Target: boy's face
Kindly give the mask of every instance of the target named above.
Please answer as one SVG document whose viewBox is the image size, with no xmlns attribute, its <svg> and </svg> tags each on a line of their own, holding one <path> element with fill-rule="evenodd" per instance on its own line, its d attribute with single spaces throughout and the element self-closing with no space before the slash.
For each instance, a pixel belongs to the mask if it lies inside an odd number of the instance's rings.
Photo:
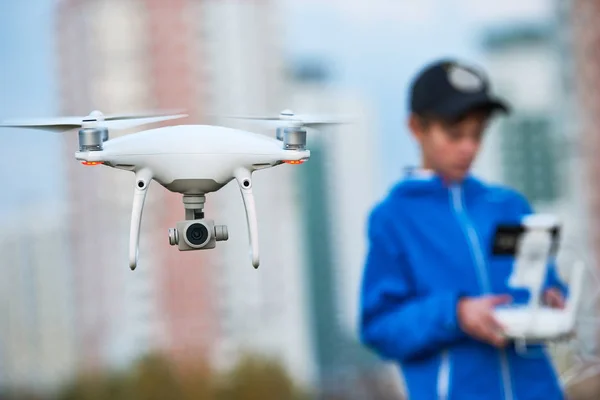
<svg viewBox="0 0 600 400">
<path fill-rule="evenodd" d="M 420 144 L 422 152 L 424 167 L 436 171 L 448 180 L 461 180 L 468 172 L 478 153 L 483 135 L 488 123 L 489 115 L 487 111 L 476 110 L 469 113 L 459 120 L 450 122 L 432 119 L 426 121 L 416 116 L 411 116 L 409 124 L 412 132 Z"/>
</svg>

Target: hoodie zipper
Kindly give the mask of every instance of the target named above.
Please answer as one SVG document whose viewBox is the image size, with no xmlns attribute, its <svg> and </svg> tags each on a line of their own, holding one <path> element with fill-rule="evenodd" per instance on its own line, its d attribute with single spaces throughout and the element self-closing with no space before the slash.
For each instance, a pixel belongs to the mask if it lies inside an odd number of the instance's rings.
<svg viewBox="0 0 600 400">
<path fill-rule="evenodd" d="M 484 294 L 490 294 L 491 292 L 489 277 L 487 274 L 486 264 L 477 233 L 466 212 L 461 187 L 454 184 L 451 188 L 451 202 L 455 213 L 463 226 L 470 245 L 470 248 L 477 267 L 479 282 Z M 504 348 L 500 352 L 500 361 L 502 373 L 502 381 L 505 393 L 505 399 L 509 400 L 513 400 L 512 387 L 510 373 L 507 357 Z"/>
<path fill-rule="evenodd" d="M 446 349 L 442 354 L 440 366 L 438 373 L 437 390 L 439 400 L 447 400 L 449 393 L 450 369 L 449 353 Z"/>
</svg>

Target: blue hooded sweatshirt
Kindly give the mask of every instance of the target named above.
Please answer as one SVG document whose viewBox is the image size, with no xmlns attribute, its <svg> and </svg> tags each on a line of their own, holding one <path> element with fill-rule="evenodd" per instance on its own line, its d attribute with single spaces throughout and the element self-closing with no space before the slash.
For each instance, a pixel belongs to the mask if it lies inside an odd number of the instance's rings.
<svg viewBox="0 0 600 400">
<path fill-rule="evenodd" d="M 511 294 L 515 303 L 527 302 L 529 294 L 510 288 L 507 283 L 515 257 L 491 255 L 492 240 L 497 224 L 519 222 L 523 215 L 533 212 L 525 197 L 513 189 L 487 184 L 472 176 L 467 176 L 462 182 L 448 186 L 436 174 L 422 175 L 412 173 L 396 184 L 384 199 L 372 209 L 368 222 L 368 247 L 361 288 L 359 328 L 362 342 L 385 360 L 395 362 L 400 367 L 409 400 L 530 400 L 563 400 L 564 396 L 560 383 L 546 349 L 542 344 L 528 345 L 525 352 L 510 346 L 500 349 L 470 337 L 461 329 L 457 320 L 457 301 L 463 296 L 476 296 L 490 294 Z M 566 296 L 568 288 L 559 280 L 554 264 L 550 263 L 546 287 L 559 287 Z"/>
</svg>

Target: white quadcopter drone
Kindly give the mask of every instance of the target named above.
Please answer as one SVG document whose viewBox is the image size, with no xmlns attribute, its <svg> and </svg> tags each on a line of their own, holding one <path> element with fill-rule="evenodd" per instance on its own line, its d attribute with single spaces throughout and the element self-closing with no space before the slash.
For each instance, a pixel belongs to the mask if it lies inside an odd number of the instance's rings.
<svg viewBox="0 0 600 400">
<path fill-rule="evenodd" d="M 11 127 L 52 130 L 62 132 L 79 127 L 79 148 L 74 157 L 85 165 L 103 165 L 136 173 L 129 245 L 129 265 L 132 271 L 137 267 L 140 230 L 143 209 L 147 191 L 152 179 L 170 191 L 182 194 L 186 220 L 177 222 L 176 228 L 169 229 L 169 242 L 181 251 L 216 248 L 216 241 L 225 241 L 229 237 L 227 227 L 204 218 L 203 208 L 206 194 L 217 191 L 234 179 L 239 184 L 246 213 L 252 266 L 259 268 L 259 256 L 257 218 L 252 188 L 252 175 L 254 171 L 284 164 L 300 164 L 309 159 L 310 151 L 306 149 L 306 127 L 340 123 L 327 118 L 296 115 L 291 110 L 285 110 L 277 117 L 231 117 L 277 123 L 276 138 L 236 129 L 209 125 L 189 125 L 167 126 L 109 139 L 109 130 L 133 128 L 142 125 L 186 117 L 186 114 L 104 115 L 99 111 L 94 111 L 85 117 L 63 117 L 40 120 L 4 121 L 0 127 Z"/>
<path fill-rule="evenodd" d="M 575 321 L 578 309 L 582 300 L 583 276 L 584 269 L 581 263 L 575 264 L 571 273 L 569 295 L 564 308 L 558 309 L 540 304 L 540 296 L 549 265 L 549 259 L 555 255 L 559 238 L 560 226 L 556 218 L 550 215 L 531 214 L 524 217 L 519 225 L 499 227 L 495 235 L 494 253 L 516 255 L 513 272 L 508 281 L 509 286 L 529 289 L 530 298 L 526 305 L 504 306 L 495 309 L 495 316 L 505 328 L 505 335 L 519 345 L 529 342 L 533 343 L 559 341 L 570 338 L 575 329 Z"/>
</svg>

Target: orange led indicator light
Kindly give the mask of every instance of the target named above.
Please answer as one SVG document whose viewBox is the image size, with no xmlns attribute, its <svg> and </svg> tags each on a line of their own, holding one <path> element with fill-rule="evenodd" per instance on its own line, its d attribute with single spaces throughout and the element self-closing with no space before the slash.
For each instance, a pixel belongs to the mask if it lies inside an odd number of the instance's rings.
<svg viewBox="0 0 600 400">
<path fill-rule="evenodd" d="M 102 164 L 102 162 L 88 161 L 83 161 L 82 164 L 88 166 L 98 165 Z"/>
<path fill-rule="evenodd" d="M 289 164 L 297 165 L 300 164 L 304 163 L 305 160 L 285 160 L 284 163 Z"/>
</svg>

